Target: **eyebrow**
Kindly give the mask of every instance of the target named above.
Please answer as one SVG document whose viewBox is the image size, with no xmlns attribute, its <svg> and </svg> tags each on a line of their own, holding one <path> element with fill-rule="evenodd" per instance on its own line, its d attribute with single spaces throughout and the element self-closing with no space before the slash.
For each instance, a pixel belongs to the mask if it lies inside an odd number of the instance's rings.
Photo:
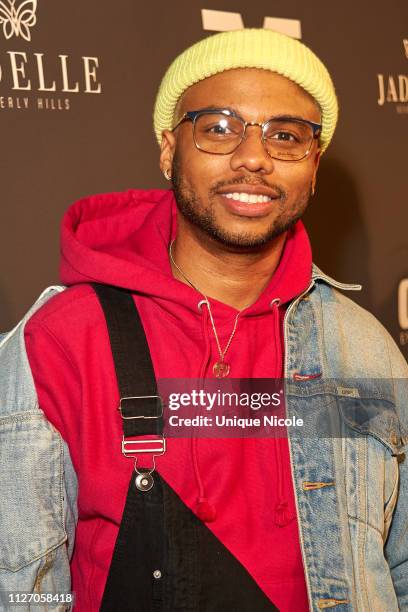
<svg viewBox="0 0 408 612">
<path fill-rule="evenodd" d="M 200 111 L 215 110 L 227 110 L 239 117 L 243 119 L 240 113 L 234 108 L 229 106 L 210 105 L 199 109 Z M 291 120 L 308 121 L 312 121 L 301 116 L 292 114 L 280 114 L 278 115 L 271 115 L 270 119 L 271 118 L 279 120 Z"/>
</svg>

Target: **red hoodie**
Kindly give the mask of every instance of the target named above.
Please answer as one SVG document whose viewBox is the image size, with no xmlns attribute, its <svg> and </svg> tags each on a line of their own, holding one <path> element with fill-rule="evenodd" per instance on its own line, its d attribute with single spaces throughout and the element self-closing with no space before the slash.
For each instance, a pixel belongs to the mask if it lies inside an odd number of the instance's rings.
<svg viewBox="0 0 408 612">
<path fill-rule="evenodd" d="M 197 308 L 203 296 L 172 276 L 168 255 L 169 242 L 176 236 L 176 208 L 172 191 L 134 191 L 100 195 L 77 201 L 65 214 L 62 226 L 61 281 L 70 288 L 52 299 L 35 314 L 26 326 L 26 345 L 41 408 L 68 443 L 79 482 L 78 512 L 79 519 L 72 565 L 73 586 L 76 596 L 76 612 L 91 612 L 99 609 L 134 462 L 122 456 L 120 449 L 122 426 L 118 409 L 119 397 L 105 320 L 95 293 L 87 283 L 99 282 L 138 291 L 134 297 L 147 336 L 156 378 L 190 378 L 213 377 L 212 367 L 219 354 L 206 308 Z M 247 570 L 259 586 L 281 611 L 301 612 L 309 609 L 300 549 L 287 439 L 202 439 L 192 444 L 191 439 L 168 439 L 167 452 L 157 459 L 157 469 L 188 507 L 198 514 L 211 530 Z M 311 249 L 304 226 L 299 221 L 288 235 L 279 265 L 267 287 L 254 304 L 242 311 L 227 356 L 233 378 L 269 378 L 282 376 L 282 318 L 286 304 L 308 287 L 311 274 Z M 211 298 L 211 307 L 221 346 L 226 346 L 238 311 Z M 271 301 L 280 299 L 280 307 Z"/>
</svg>

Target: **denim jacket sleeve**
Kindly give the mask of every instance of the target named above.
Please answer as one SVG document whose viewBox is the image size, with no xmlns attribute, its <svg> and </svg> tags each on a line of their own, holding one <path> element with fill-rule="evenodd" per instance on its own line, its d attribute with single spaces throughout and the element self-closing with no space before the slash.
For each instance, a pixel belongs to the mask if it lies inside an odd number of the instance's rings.
<svg viewBox="0 0 408 612">
<path fill-rule="evenodd" d="M 12 592 L 68 594 L 71 590 L 70 559 L 72 555 L 77 517 L 76 503 L 77 483 L 68 448 L 58 432 L 47 420 L 39 407 L 34 384 L 26 353 L 24 339 L 24 327 L 30 316 L 46 301 L 56 293 L 62 291 L 63 287 L 49 287 L 40 297 L 20 323 L 9 333 L 0 337 L 0 479 L 1 501 L 0 524 L 0 609 L 8 609 Z M 61 603 L 52 610 L 66 610 L 72 607 L 67 603 Z M 21 611 L 31 609 L 29 603 L 18 606 Z M 49 609 L 46 603 L 35 608 L 44 611 Z"/>
<path fill-rule="evenodd" d="M 400 610 L 408 610 L 408 438 L 406 435 L 402 441 L 405 453 L 400 455 L 399 466 L 399 484 L 396 488 L 395 493 L 397 499 L 385 547 L 385 553 L 390 570 Z M 401 424 L 402 431 L 408 432 L 408 394 L 407 390 L 408 368 L 404 358 L 390 337 L 388 346 L 390 361 L 395 389 L 396 404 Z"/>
</svg>

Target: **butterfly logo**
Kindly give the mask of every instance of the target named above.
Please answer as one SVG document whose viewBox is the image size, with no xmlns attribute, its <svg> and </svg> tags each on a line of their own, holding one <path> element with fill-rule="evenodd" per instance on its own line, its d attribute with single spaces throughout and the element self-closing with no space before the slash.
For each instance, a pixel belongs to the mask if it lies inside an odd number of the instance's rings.
<svg viewBox="0 0 408 612">
<path fill-rule="evenodd" d="M 36 23 L 36 18 L 37 0 L 25 0 L 16 6 L 16 0 L 0 0 L 0 26 L 3 25 L 3 33 L 6 39 L 10 39 L 13 35 L 20 36 L 29 42 L 31 40 L 31 36 L 29 28 L 33 27 Z"/>
</svg>

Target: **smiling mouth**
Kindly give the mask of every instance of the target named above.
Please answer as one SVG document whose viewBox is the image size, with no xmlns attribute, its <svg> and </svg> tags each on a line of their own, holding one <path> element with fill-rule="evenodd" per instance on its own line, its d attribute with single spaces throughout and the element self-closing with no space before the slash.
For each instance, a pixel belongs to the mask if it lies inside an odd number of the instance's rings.
<svg viewBox="0 0 408 612">
<path fill-rule="evenodd" d="M 227 198 L 238 202 L 249 203 L 266 203 L 271 201 L 272 199 L 271 197 L 266 195 L 242 192 L 231 192 L 227 193 L 220 194 Z"/>
</svg>

